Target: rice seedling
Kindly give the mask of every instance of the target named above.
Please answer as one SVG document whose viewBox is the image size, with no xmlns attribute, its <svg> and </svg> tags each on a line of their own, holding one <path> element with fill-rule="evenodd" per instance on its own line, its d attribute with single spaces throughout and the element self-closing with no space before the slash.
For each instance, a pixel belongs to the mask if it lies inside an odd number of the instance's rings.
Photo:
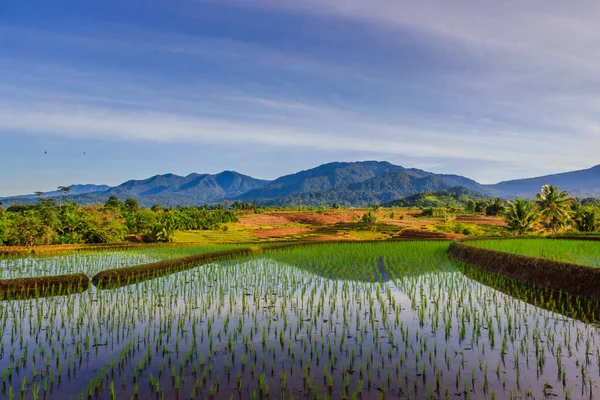
<svg viewBox="0 0 600 400">
<path fill-rule="evenodd" d="M 590 306 L 565 294 L 546 295 L 529 286 L 479 271 L 468 274 L 464 266 L 452 263 L 446 255 L 447 244 L 438 242 L 406 242 L 398 243 L 324 244 L 263 252 L 236 260 L 221 261 L 154 279 L 102 291 L 93 286 L 66 296 L 1 301 L 0 397 L 53 398 L 75 397 L 96 398 L 376 398 L 522 398 L 555 395 L 569 398 L 574 392 L 589 397 L 600 370 L 600 330 L 584 316 L 592 314 Z"/>
<path fill-rule="evenodd" d="M 159 245 L 137 247 L 115 250 L 97 250 L 57 256 L 0 256 L 0 279 L 7 279 L 49 276 L 68 274 L 83 273 L 90 277 L 106 269 L 125 267 L 183 257 L 198 254 L 232 249 L 238 247 L 233 245 L 219 246 L 202 246 L 180 245 L 175 246 Z"/>
</svg>

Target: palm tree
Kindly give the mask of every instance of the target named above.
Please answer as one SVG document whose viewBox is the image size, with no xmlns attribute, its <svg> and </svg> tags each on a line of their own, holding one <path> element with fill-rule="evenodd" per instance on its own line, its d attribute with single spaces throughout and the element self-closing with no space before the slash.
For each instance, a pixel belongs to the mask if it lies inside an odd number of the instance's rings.
<svg viewBox="0 0 600 400">
<path fill-rule="evenodd" d="M 70 187 L 62 186 L 58 186 L 58 188 L 57 188 L 60 193 L 59 202 L 59 208 L 62 208 L 62 201 L 63 195 L 67 195 L 70 191 Z"/>
<path fill-rule="evenodd" d="M 518 235 L 522 235 L 533 230 L 535 224 L 538 220 L 540 215 L 536 208 L 535 203 L 526 201 L 521 198 L 514 201 L 509 201 L 506 207 L 504 217 L 510 231 L 515 231 Z"/>
<path fill-rule="evenodd" d="M 598 216 L 595 209 L 591 207 L 581 207 L 576 213 L 573 219 L 576 227 L 578 231 L 583 232 L 595 232 L 598 228 Z"/>
<path fill-rule="evenodd" d="M 574 199 L 570 197 L 567 191 L 563 191 L 559 192 L 557 187 L 548 184 L 543 186 L 541 192 L 536 195 L 536 202 L 539 208 L 546 227 L 554 232 L 558 229 L 565 226 L 569 220 L 572 214 L 572 204 Z"/>
</svg>

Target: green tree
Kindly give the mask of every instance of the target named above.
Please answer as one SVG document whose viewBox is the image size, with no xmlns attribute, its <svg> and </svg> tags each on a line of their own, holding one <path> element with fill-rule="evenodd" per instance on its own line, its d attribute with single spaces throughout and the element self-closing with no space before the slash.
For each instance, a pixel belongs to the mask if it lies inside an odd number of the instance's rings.
<svg viewBox="0 0 600 400">
<path fill-rule="evenodd" d="M 580 201 L 581 205 L 584 206 L 591 206 L 600 207 L 600 200 L 599 198 L 595 198 L 591 197 L 593 198 L 585 198 Z"/>
<path fill-rule="evenodd" d="M 134 212 L 139 210 L 139 203 L 135 198 L 131 198 L 131 197 L 126 199 L 124 205 L 127 210 L 130 211 Z"/>
<path fill-rule="evenodd" d="M 478 201 L 477 203 L 476 201 L 475 212 L 483 212 L 487 209 L 486 208 L 488 205 L 487 201 Z"/>
<path fill-rule="evenodd" d="M 377 219 L 376 215 L 375 215 L 370 211 L 362 215 L 362 222 L 370 225 L 376 223 Z"/>
<path fill-rule="evenodd" d="M 490 204 L 485 207 L 485 214 L 488 216 L 496 216 L 501 215 L 504 211 L 505 208 L 502 199 L 498 198 L 496 198 L 493 203 Z"/>
<path fill-rule="evenodd" d="M 81 226 L 80 231 L 84 241 L 87 243 L 117 243 L 123 241 L 126 229 L 123 219 L 118 211 L 102 209 L 101 207 L 81 207 Z"/>
<path fill-rule="evenodd" d="M 558 188 L 552 185 L 544 185 L 541 190 L 541 193 L 536 194 L 536 202 L 541 213 L 542 219 L 546 228 L 554 232 L 561 228 L 565 227 L 568 223 L 572 215 L 572 207 L 574 199 L 570 197 L 567 191 L 558 191 Z"/>
<path fill-rule="evenodd" d="M 517 199 L 508 203 L 504 214 L 504 218 L 507 224 L 509 230 L 521 235 L 534 230 L 535 223 L 539 220 L 539 213 L 534 202 L 529 202 L 522 199 Z"/>
<path fill-rule="evenodd" d="M 119 200 L 117 196 L 111 195 L 107 201 L 106 202 L 104 206 L 107 210 L 111 210 L 115 211 L 120 210 L 124 207 L 123 203 Z"/>
<path fill-rule="evenodd" d="M 372 230 L 373 234 L 373 240 L 375 237 L 375 233 L 377 229 L 377 224 L 376 226 L 377 219 L 376 215 L 375 215 L 370 211 L 362 215 L 362 222 L 368 225 L 371 230 Z"/>
<path fill-rule="evenodd" d="M 141 208 L 138 212 L 132 213 L 128 213 L 126 216 L 126 224 L 128 232 L 132 234 L 137 234 L 144 233 L 150 231 L 157 219 L 156 213 L 146 208 Z"/>
<path fill-rule="evenodd" d="M 161 205 L 157 204 L 156 204 L 152 206 L 151 209 L 154 212 L 163 212 L 164 210 L 164 209 Z"/>
<path fill-rule="evenodd" d="M 340 209 L 341 207 L 339 203 L 338 202 L 334 202 L 332 205 L 332 209 Z"/>
<path fill-rule="evenodd" d="M 465 206 L 465 210 L 467 211 L 474 212 L 476 211 L 476 206 L 477 206 L 475 202 L 471 199 L 469 199 L 466 204 Z"/>
<path fill-rule="evenodd" d="M 6 236 L 8 224 L 7 221 L 5 214 L 0 212 L 0 245 L 3 245 L 6 241 L 7 237 Z"/>
<path fill-rule="evenodd" d="M 61 214 L 67 209 L 73 208 L 77 208 L 78 206 L 66 200 L 61 209 L 57 208 L 55 199 L 49 198 L 39 198 L 40 204 L 36 206 L 35 211 L 42 221 L 43 224 L 51 228 L 55 232 L 61 232 Z"/>
<path fill-rule="evenodd" d="M 59 202 L 59 208 L 63 207 L 62 206 L 62 202 L 63 196 L 64 194 L 66 196 L 70 191 L 70 187 L 64 186 L 58 186 L 58 188 L 57 188 L 60 193 Z"/>
<path fill-rule="evenodd" d="M 174 240 L 175 226 L 175 218 L 171 212 L 167 212 L 160 215 L 157 223 L 156 221 L 149 231 L 144 236 L 144 240 L 151 242 L 171 242 Z"/>
<path fill-rule="evenodd" d="M 29 246 L 49 244 L 51 239 L 52 233 L 51 229 L 43 224 L 39 216 L 32 210 L 28 210 L 21 213 L 13 213 L 9 216 L 5 233 L 8 244 L 12 245 Z"/>
<path fill-rule="evenodd" d="M 578 209 L 573 217 L 573 221 L 578 231 L 583 232 L 593 232 L 597 230 L 599 225 L 598 216 L 598 210 L 594 207 L 589 206 L 585 206 Z"/>
<path fill-rule="evenodd" d="M 61 226 L 60 233 L 58 240 L 61 243 L 67 243 L 71 244 L 82 243 L 84 242 L 83 233 L 85 227 L 83 215 L 80 208 L 74 204 L 70 204 L 72 205 L 63 207 L 60 217 Z"/>
</svg>

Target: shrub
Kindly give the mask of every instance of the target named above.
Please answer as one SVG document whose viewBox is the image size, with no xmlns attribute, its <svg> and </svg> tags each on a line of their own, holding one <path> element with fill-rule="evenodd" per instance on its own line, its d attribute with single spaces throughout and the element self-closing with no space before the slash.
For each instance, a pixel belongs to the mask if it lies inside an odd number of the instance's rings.
<svg viewBox="0 0 600 400">
<path fill-rule="evenodd" d="M 377 217 L 370 211 L 369 211 L 362 216 L 362 222 L 366 223 L 367 224 L 372 224 L 376 223 L 377 219 Z"/>
<path fill-rule="evenodd" d="M 43 224 L 41 219 L 32 210 L 28 210 L 21 213 L 12 213 L 8 220 L 5 234 L 7 237 L 7 243 L 11 245 L 29 246 L 49 244 L 53 233 L 51 229 Z"/>
</svg>

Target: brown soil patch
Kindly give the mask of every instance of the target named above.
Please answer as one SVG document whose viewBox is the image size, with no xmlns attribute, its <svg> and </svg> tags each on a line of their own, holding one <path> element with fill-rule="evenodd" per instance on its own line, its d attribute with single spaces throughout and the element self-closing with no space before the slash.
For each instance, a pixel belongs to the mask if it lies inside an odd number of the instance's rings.
<svg viewBox="0 0 600 400">
<path fill-rule="evenodd" d="M 430 225 L 434 225 L 440 222 L 435 220 L 416 219 L 406 220 L 398 220 L 396 219 L 392 220 L 386 219 L 380 221 L 383 223 L 389 225 L 397 226 L 402 227 L 415 227 L 419 228 L 423 226 Z"/>
<path fill-rule="evenodd" d="M 501 217 L 491 216 L 475 216 L 464 215 L 456 217 L 455 222 L 464 223 L 472 223 L 482 225 L 505 226 L 505 221 Z"/>
<path fill-rule="evenodd" d="M 277 226 L 286 225 L 291 222 L 283 215 L 279 214 L 244 214 L 238 216 L 239 222 L 241 226 L 253 227 L 266 226 Z"/>
<path fill-rule="evenodd" d="M 334 224 L 340 222 L 345 222 L 347 218 L 343 215 L 339 215 L 335 214 L 334 215 L 320 214 L 306 214 L 299 213 L 295 214 L 286 214 L 285 216 L 290 222 L 314 225 L 330 224 Z M 348 219 L 352 219 L 349 216 Z"/>
<path fill-rule="evenodd" d="M 238 216 L 240 225 L 253 227 L 260 226 L 279 226 L 293 224 L 322 225 L 326 225 L 352 221 L 352 216 L 356 214 L 359 218 L 363 216 L 363 212 L 343 212 L 339 214 L 335 213 L 328 214 L 306 213 L 297 212 L 299 213 L 276 213 L 254 214 L 244 214 Z"/>
<path fill-rule="evenodd" d="M 313 230 L 310 228 L 275 228 L 271 229 L 258 229 L 250 231 L 250 233 L 256 236 L 261 239 L 280 238 L 287 236 L 303 234 L 311 232 Z"/>
<path fill-rule="evenodd" d="M 274 227 L 292 224 L 319 225 L 332 225 L 342 223 L 350 223 L 360 220 L 367 210 L 342 210 L 340 211 L 330 211 L 324 214 L 301 212 L 296 212 L 290 213 L 286 212 L 282 213 L 275 212 L 262 214 L 242 214 L 238 216 L 240 225 L 250 227 L 270 226 Z M 402 220 L 398 219 L 400 215 L 408 216 L 408 214 L 396 212 L 393 220 L 389 219 L 389 211 L 379 211 L 374 213 L 381 223 L 398 226 L 422 226 L 436 223 L 439 221 L 407 219 Z"/>
<path fill-rule="evenodd" d="M 131 234 L 133 235 L 129 235 L 125 236 L 125 241 L 131 243 L 144 243 L 142 234 Z"/>
</svg>

